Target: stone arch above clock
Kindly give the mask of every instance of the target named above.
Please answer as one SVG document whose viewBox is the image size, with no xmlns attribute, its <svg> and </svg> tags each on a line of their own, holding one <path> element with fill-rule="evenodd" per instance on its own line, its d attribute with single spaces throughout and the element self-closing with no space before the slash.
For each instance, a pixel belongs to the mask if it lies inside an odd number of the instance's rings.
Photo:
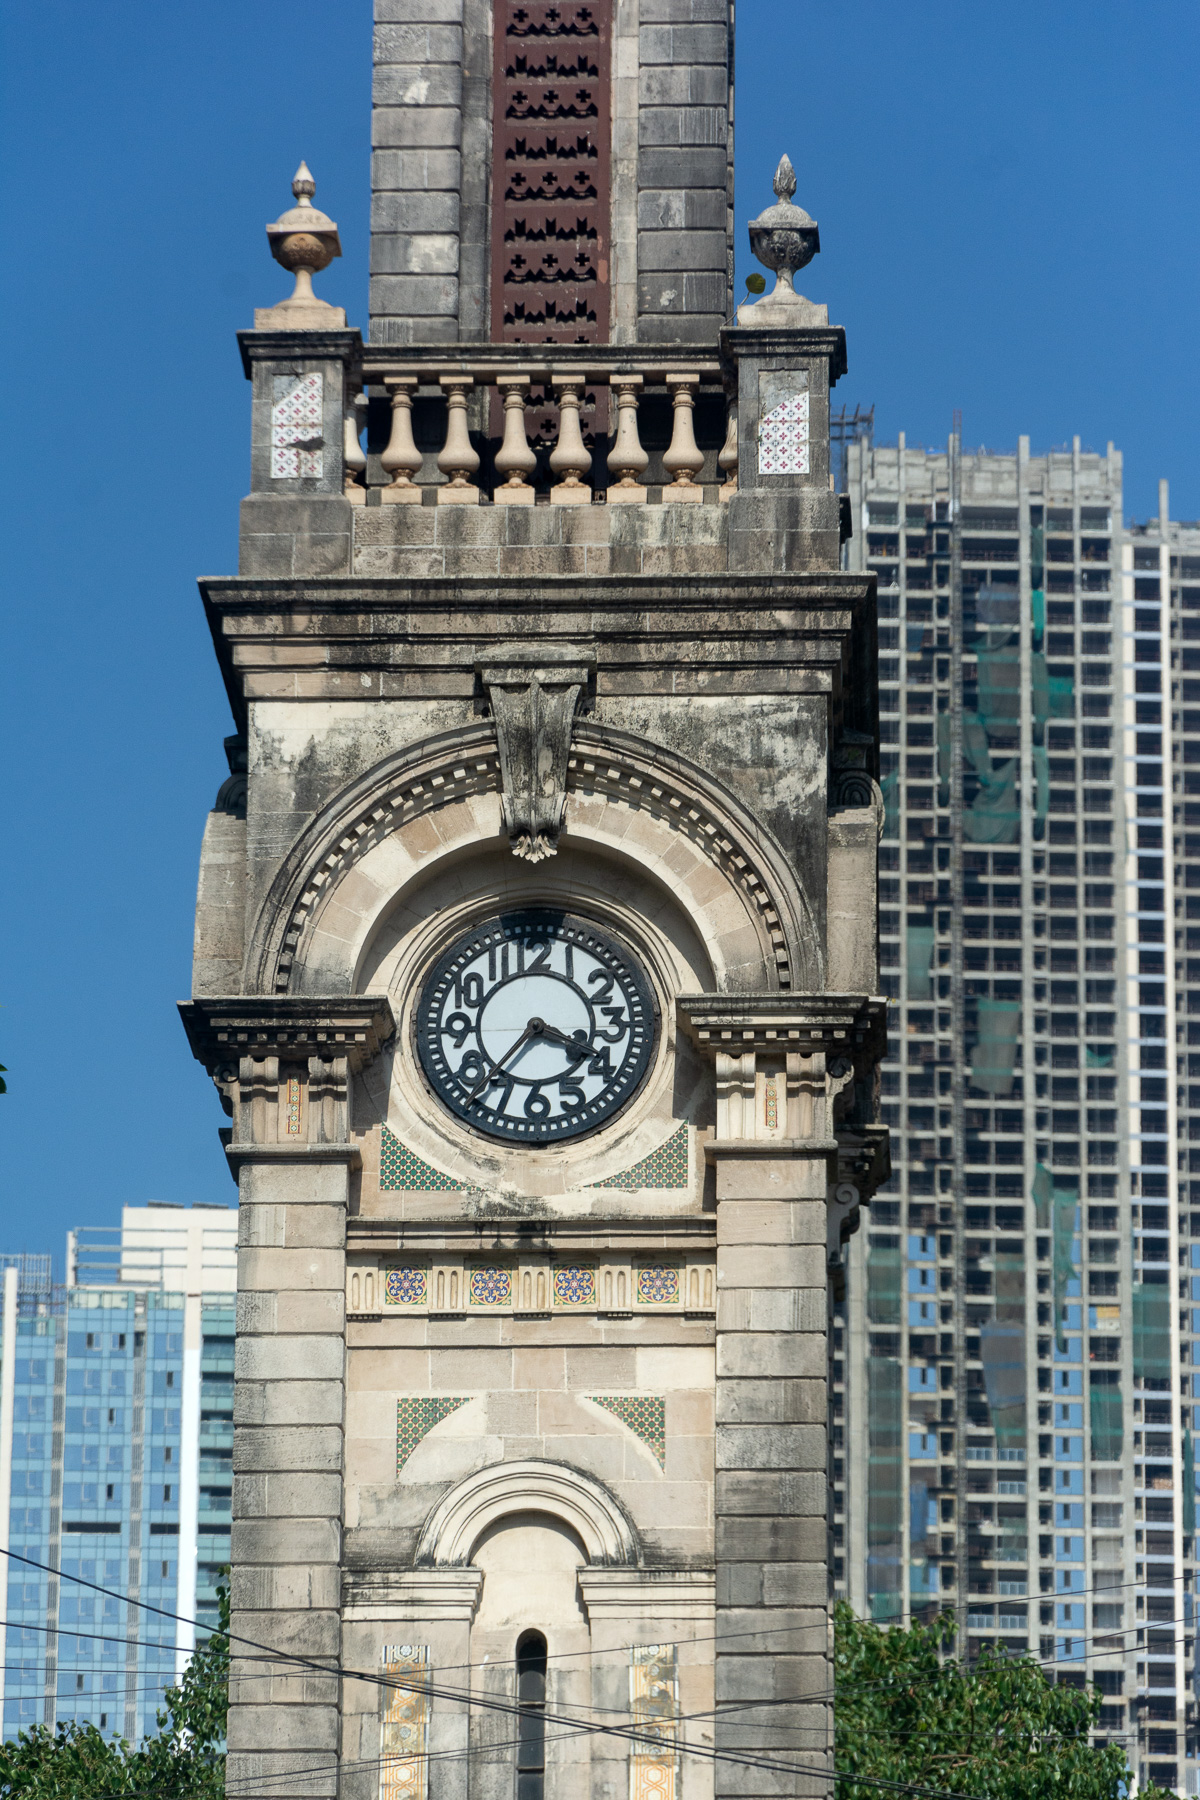
<svg viewBox="0 0 1200 1800">
<path fill-rule="evenodd" d="M 433 739 L 381 762 L 324 807 L 284 859 L 260 912 L 246 956 L 247 990 L 268 993 L 360 992 L 372 944 L 402 895 L 441 866 L 507 845 L 500 824 L 501 767 L 493 727 L 483 722 Z M 575 844 L 637 870 L 680 901 L 706 949 L 717 987 L 736 991 L 818 991 L 823 985 L 823 954 L 811 906 L 781 846 L 737 798 L 693 764 L 631 734 L 578 722 L 567 769 L 567 819 L 560 855 Z M 509 856 L 507 888 L 516 894 L 520 866 Z M 531 897 L 536 887 L 521 879 L 520 892 Z"/>
</svg>

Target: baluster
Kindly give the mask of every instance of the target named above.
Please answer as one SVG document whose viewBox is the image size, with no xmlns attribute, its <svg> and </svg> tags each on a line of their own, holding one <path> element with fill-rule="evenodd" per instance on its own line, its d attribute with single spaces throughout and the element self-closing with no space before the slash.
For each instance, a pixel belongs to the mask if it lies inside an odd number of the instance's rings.
<svg viewBox="0 0 1200 1800">
<path fill-rule="evenodd" d="M 666 384 L 674 390 L 673 407 L 673 431 L 671 443 L 663 458 L 663 466 L 673 477 L 671 484 L 663 489 L 663 502 L 698 502 L 703 500 L 703 490 L 692 478 L 702 468 L 704 459 L 696 444 L 693 423 L 694 390 L 699 384 L 699 375 L 692 373 L 667 373 Z"/>
<path fill-rule="evenodd" d="M 390 395 L 392 412 L 389 442 L 380 459 L 382 466 L 391 478 L 390 483 L 380 490 L 381 503 L 422 504 L 422 489 L 411 479 L 422 467 L 422 455 L 415 445 L 412 424 L 412 402 L 418 383 L 417 376 L 386 376 L 383 382 Z"/>
<path fill-rule="evenodd" d="M 608 470 L 620 478 L 607 489 L 608 504 L 646 503 L 647 489 L 636 480 L 648 466 L 649 456 L 640 443 L 637 410 L 639 392 L 643 383 L 643 376 L 635 374 L 616 374 L 610 377 L 610 389 L 615 393 L 618 412 L 614 443 L 607 459 Z"/>
<path fill-rule="evenodd" d="M 470 442 L 467 424 L 467 395 L 475 383 L 470 376 L 453 375 L 439 377 L 439 383 L 446 395 L 448 412 L 445 444 L 437 459 L 439 469 L 450 477 L 449 482 L 437 489 L 437 504 L 479 504 L 480 490 L 466 478 L 478 470 L 480 459 Z"/>
<path fill-rule="evenodd" d="M 552 371 L 551 380 L 556 391 L 560 412 L 559 439 L 549 458 L 550 467 L 554 474 L 563 478 L 551 490 L 551 501 L 558 504 L 586 504 L 591 502 L 591 490 L 582 479 L 590 470 L 592 460 L 583 440 L 580 424 L 580 410 L 585 382 L 581 375 Z"/>
<path fill-rule="evenodd" d="M 343 489 L 345 497 L 353 504 L 364 505 L 366 501 L 366 487 L 360 484 L 359 477 L 365 475 L 367 459 L 359 440 L 362 423 L 359 417 L 359 408 L 362 403 L 362 396 L 356 396 L 347 402 L 344 413 L 343 474 Z"/>
<path fill-rule="evenodd" d="M 738 489 L 738 445 L 737 404 L 735 399 L 729 410 L 726 439 L 718 455 L 718 464 L 725 476 L 725 480 L 719 491 L 719 499 L 726 502 Z"/>
<path fill-rule="evenodd" d="M 530 377 L 523 373 L 497 375 L 497 385 L 503 394 L 504 414 L 503 442 L 494 459 L 496 471 L 506 479 L 494 489 L 493 500 L 499 504 L 534 504 L 535 491 L 526 479 L 536 468 L 536 454 L 529 448 L 525 426 L 525 396 L 530 385 Z"/>
</svg>

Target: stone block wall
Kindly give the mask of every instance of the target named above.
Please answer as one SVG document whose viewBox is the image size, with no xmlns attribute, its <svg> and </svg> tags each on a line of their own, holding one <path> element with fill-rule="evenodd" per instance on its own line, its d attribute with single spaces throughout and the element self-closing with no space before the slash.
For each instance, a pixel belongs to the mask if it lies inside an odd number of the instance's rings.
<svg viewBox="0 0 1200 1800">
<path fill-rule="evenodd" d="M 601 340 L 710 344 L 730 317 L 732 300 L 732 20 L 729 0 L 613 0 L 612 318 Z M 377 344 L 484 340 L 489 334 L 492 12 L 490 0 L 376 0 L 374 61 L 370 337 Z"/>
</svg>

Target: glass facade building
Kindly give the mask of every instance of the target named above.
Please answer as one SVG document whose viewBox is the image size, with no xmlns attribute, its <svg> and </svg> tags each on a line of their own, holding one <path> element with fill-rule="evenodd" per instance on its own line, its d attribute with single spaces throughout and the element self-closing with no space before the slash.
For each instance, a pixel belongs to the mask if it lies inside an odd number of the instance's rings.
<svg viewBox="0 0 1200 1800">
<path fill-rule="evenodd" d="M 1161 521 L 1123 530 L 1120 456 L 1072 449 L 1034 458 L 1025 439 L 1015 455 L 910 449 L 850 444 L 848 474 L 854 522 L 848 562 L 878 573 L 885 827 L 880 880 L 882 982 L 893 1003 L 883 1092 L 895 1172 L 849 1251 L 846 1297 L 836 1320 L 832 1430 L 837 1586 L 863 1614 L 898 1621 L 952 1609 L 964 1649 L 999 1643 L 1040 1658 L 1065 1683 L 1095 1679 L 1104 1693 L 1100 1735 L 1122 1743 L 1143 1778 L 1196 1792 L 1193 1598 L 1195 1483 L 1191 1433 L 1189 1174 L 1187 962 L 1189 654 L 1200 664 L 1200 531 Z M 1200 667 L 1195 697 L 1197 948 L 1200 952 Z M 1195 568 L 1197 611 L 1189 616 L 1187 574 Z"/>
<path fill-rule="evenodd" d="M 6 1737 L 34 1724 L 78 1719 L 134 1740 L 154 1729 L 163 1689 L 177 1678 L 196 1639 L 191 1620 L 215 1625 L 217 1572 L 229 1560 L 236 1213 L 228 1208 L 127 1208 L 114 1244 L 74 1234 L 68 1256 L 70 1285 L 55 1289 L 36 1259 L 7 1258 L 0 1318 L 0 1544 L 7 1549 L 3 1713 Z M 133 1601 L 182 1617 L 161 1617 Z"/>
</svg>

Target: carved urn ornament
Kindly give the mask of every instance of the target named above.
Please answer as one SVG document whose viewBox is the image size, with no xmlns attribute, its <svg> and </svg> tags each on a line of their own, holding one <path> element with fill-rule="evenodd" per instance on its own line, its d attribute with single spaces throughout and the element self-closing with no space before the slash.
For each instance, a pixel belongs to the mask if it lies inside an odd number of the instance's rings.
<svg viewBox="0 0 1200 1800">
<path fill-rule="evenodd" d="M 292 182 L 292 191 L 297 203 L 266 228 L 273 259 L 296 277 L 293 292 L 287 299 L 256 315 L 256 327 L 309 329 L 324 326 L 345 326 L 345 310 L 331 307 L 313 293 L 312 276 L 324 270 L 342 252 L 336 223 L 311 203 L 316 183 L 303 160 Z"/>
<path fill-rule="evenodd" d="M 827 308 L 818 309 L 795 289 L 794 276 L 820 252 L 819 226 L 810 215 L 791 201 L 797 187 L 795 172 L 789 157 L 785 153 L 777 166 L 773 184 L 777 200 L 748 225 L 750 244 L 755 258 L 777 276 L 772 290 L 757 302 L 744 302 L 737 311 L 740 324 L 770 324 L 774 316 L 779 323 L 818 323 L 817 311 L 827 316 Z M 815 315 L 801 320 L 801 312 Z"/>
<path fill-rule="evenodd" d="M 782 287 L 795 293 L 793 276 L 820 251 L 819 226 L 806 212 L 791 202 L 797 186 L 794 169 L 788 156 L 783 154 L 772 182 L 778 203 L 764 210 L 749 226 L 750 246 L 757 260 L 776 273 L 776 285 L 768 299 L 773 299 Z"/>
</svg>

